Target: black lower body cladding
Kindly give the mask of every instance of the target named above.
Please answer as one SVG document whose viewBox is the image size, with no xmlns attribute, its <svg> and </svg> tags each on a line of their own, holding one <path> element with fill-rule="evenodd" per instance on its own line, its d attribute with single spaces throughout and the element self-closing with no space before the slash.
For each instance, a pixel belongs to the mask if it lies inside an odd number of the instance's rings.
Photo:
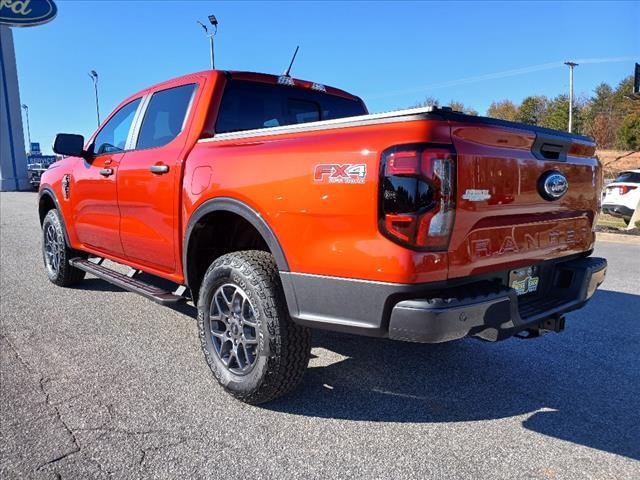
<svg viewBox="0 0 640 480">
<path fill-rule="evenodd" d="M 509 285 L 509 270 L 495 272 L 477 277 L 425 284 L 397 284 L 282 272 L 281 275 L 291 315 L 296 322 L 307 326 L 370 336 L 387 337 L 398 340 L 428 343 L 439 343 L 470 336 L 476 336 L 489 341 L 501 340 L 523 331 L 547 329 L 550 321 L 556 325 L 565 313 L 581 308 L 605 279 L 607 262 L 603 258 L 574 256 L 536 264 L 541 285 L 536 292 L 520 296 Z"/>
<path fill-rule="evenodd" d="M 624 205 L 615 205 L 607 204 L 602 206 L 602 212 L 609 215 L 618 216 L 629 218 L 631 218 L 634 212 L 632 209 Z"/>
</svg>

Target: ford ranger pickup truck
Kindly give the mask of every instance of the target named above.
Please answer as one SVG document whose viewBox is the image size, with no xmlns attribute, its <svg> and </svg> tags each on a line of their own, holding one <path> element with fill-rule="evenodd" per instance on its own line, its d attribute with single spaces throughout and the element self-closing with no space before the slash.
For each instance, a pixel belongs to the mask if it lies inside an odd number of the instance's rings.
<svg viewBox="0 0 640 480">
<path fill-rule="evenodd" d="M 56 286 L 75 286 L 88 273 L 165 305 L 191 298 L 197 309 L 199 336 L 206 361 L 220 384 L 237 399 L 254 404 L 271 401 L 299 384 L 309 361 L 311 327 L 413 342 L 438 343 L 472 336 L 492 342 L 514 336 L 529 338 L 564 329 L 565 314 L 584 305 L 604 279 L 607 261 L 592 256 L 602 179 L 593 141 L 585 137 L 506 121 L 466 115 L 447 108 L 423 108 L 370 115 L 361 99 L 341 90 L 287 76 L 213 70 L 181 77 L 144 90 L 123 101 L 87 141 L 80 135 L 58 134 L 53 151 L 66 157 L 43 173 L 39 193 L 39 216 L 43 230 L 43 257 L 48 277 Z M 129 274 L 116 265 L 102 263 L 106 260 L 130 267 Z"/>
</svg>

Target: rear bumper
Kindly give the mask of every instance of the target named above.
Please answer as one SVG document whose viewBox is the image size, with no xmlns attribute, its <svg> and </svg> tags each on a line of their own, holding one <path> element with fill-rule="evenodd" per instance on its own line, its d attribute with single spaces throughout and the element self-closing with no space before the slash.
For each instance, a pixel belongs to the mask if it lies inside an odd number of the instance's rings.
<svg viewBox="0 0 640 480">
<path fill-rule="evenodd" d="M 630 208 L 624 205 L 610 204 L 602 204 L 602 211 L 603 213 L 615 216 L 629 218 L 633 215 L 634 211 Z"/>
<path fill-rule="evenodd" d="M 581 307 L 586 303 L 605 278 L 607 264 L 605 259 L 579 256 L 539 263 L 541 288 L 537 293 L 518 297 L 513 289 L 507 287 L 509 271 L 494 272 L 477 277 L 427 284 L 396 284 L 283 272 L 281 276 L 291 317 L 298 323 L 308 326 L 350 333 L 424 343 L 440 343 L 468 336 L 477 336 L 490 341 L 500 340 L 529 329 L 544 329 L 549 320 L 560 320 L 563 314 Z"/>
<path fill-rule="evenodd" d="M 42 172 L 38 171 L 28 170 L 27 173 L 28 179 L 31 185 L 35 187 L 37 187 L 40 185 Z"/>
<path fill-rule="evenodd" d="M 563 314 L 581 307 L 586 303 L 605 278 L 607 263 L 605 259 L 590 257 L 559 264 L 555 268 L 553 284 L 549 294 L 530 299 L 519 298 L 513 289 L 506 288 L 493 292 L 481 292 L 480 295 L 464 297 L 406 300 L 398 303 L 392 310 L 389 329 L 389 337 L 393 339 L 429 343 L 439 343 L 474 335 L 490 341 L 502 340 L 524 330 L 533 329 L 544 329 L 550 319 L 559 319 Z"/>
</svg>

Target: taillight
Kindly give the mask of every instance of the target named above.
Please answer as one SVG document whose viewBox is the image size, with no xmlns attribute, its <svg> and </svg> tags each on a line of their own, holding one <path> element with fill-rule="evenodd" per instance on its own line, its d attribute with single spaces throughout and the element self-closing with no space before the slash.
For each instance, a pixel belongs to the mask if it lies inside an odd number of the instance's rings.
<svg viewBox="0 0 640 480">
<path fill-rule="evenodd" d="M 636 186 L 623 185 L 618 187 L 619 189 L 619 194 L 622 195 L 626 194 L 626 193 L 637 188 Z"/>
<path fill-rule="evenodd" d="M 393 146 L 382 153 L 380 172 L 379 215 L 379 228 L 383 234 L 397 243 L 419 250 L 447 250 L 455 215 L 455 153 L 453 147 L 427 144 Z"/>
</svg>

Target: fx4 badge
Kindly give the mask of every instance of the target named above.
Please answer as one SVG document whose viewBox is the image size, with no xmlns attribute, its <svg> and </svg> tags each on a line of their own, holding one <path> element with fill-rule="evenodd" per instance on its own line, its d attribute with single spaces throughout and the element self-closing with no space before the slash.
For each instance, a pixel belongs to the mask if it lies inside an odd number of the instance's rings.
<svg viewBox="0 0 640 480">
<path fill-rule="evenodd" d="M 367 168 L 366 164 L 320 164 L 315 166 L 314 177 L 314 182 L 319 183 L 338 183 L 361 184 L 365 183 L 366 177 L 366 172 Z"/>
</svg>

